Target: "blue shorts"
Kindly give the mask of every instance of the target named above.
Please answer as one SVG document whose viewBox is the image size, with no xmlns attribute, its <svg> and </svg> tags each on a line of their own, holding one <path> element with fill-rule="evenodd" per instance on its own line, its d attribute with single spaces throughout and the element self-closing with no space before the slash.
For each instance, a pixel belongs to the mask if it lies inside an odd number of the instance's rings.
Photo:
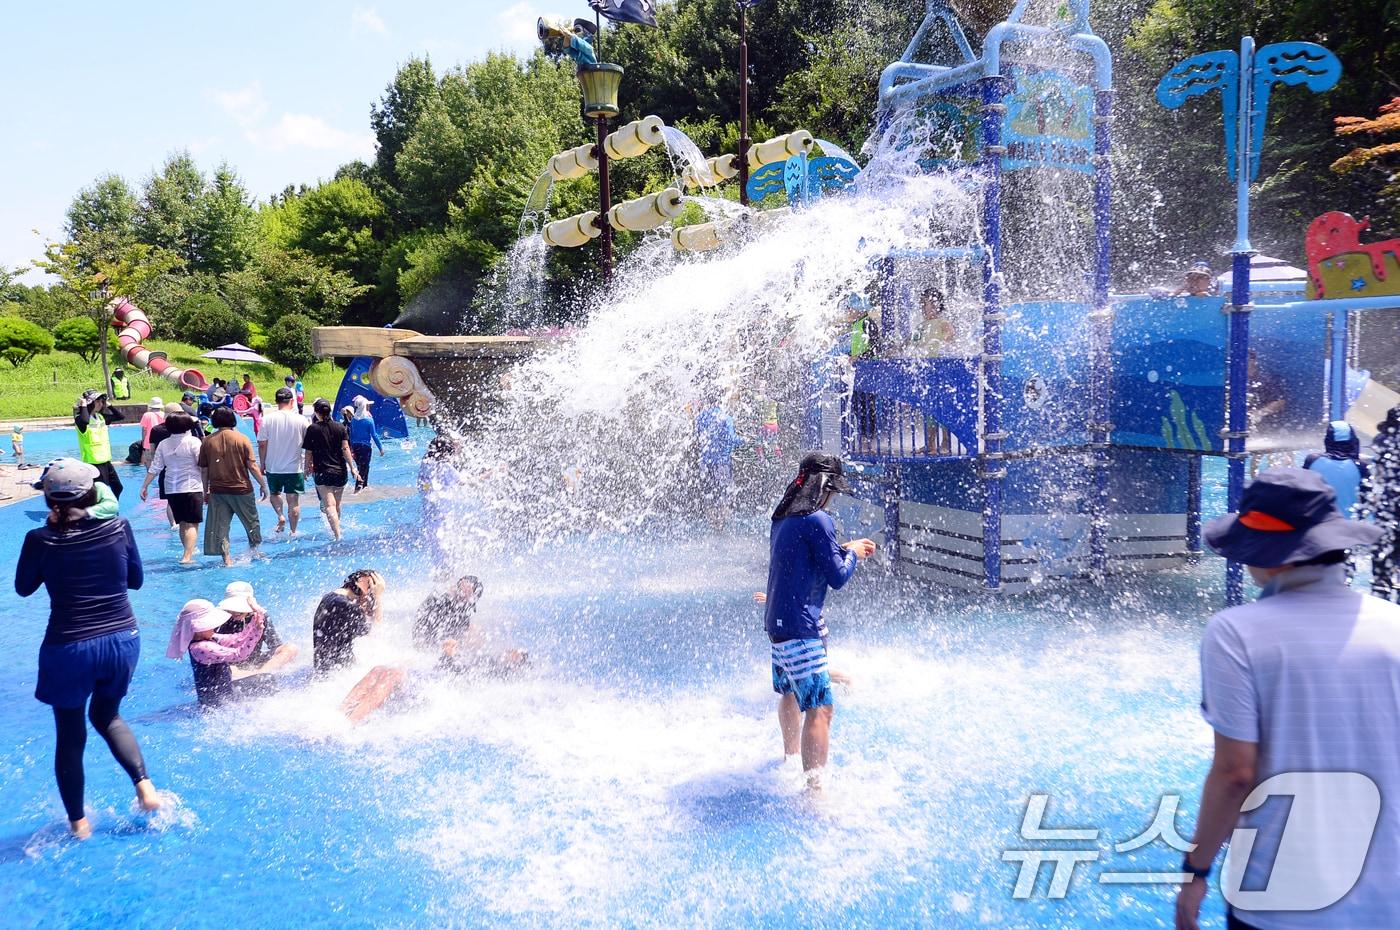
<svg viewBox="0 0 1400 930">
<path fill-rule="evenodd" d="M 772 678 L 774 691 L 779 694 L 795 694 L 800 711 L 807 712 L 818 706 L 834 705 L 829 674 L 825 641 L 821 639 L 794 639 L 772 644 Z"/>
<path fill-rule="evenodd" d="M 42 702 L 58 708 L 82 708 L 93 694 L 111 700 L 118 700 L 126 694 L 140 654 L 140 637 L 137 629 L 133 628 L 75 642 L 40 646 L 38 675 L 35 697 Z"/>
</svg>

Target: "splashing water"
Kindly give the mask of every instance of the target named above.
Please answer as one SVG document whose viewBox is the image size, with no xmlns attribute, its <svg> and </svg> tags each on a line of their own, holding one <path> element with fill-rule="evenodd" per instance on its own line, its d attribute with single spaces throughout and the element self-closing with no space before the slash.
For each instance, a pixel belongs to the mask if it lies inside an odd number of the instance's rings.
<svg viewBox="0 0 1400 930">
<path fill-rule="evenodd" d="M 670 126 L 663 126 L 662 133 L 675 170 L 675 177 L 682 178 L 686 169 L 691 169 L 699 180 L 707 184 L 713 181 L 714 177 L 708 166 L 707 160 L 696 144 L 680 129 Z"/>
<path fill-rule="evenodd" d="M 684 503 L 696 404 L 721 399 L 733 404 L 760 384 L 780 388 L 795 411 L 804 399 L 810 364 L 830 349 L 839 331 L 834 322 L 844 295 L 869 288 L 874 274 L 871 258 L 888 249 L 914 248 L 928 242 L 930 228 L 974 229 L 975 200 L 946 176 L 914 174 L 888 180 L 880 197 L 832 198 L 804 212 L 760 216 L 754 231 L 728 249 L 703 259 L 674 256 L 665 242 L 640 249 L 619 269 L 617 286 L 578 334 L 517 368 L 494 430 L 473 442 L 467 473 L 493 475 L 479 491 L 496 528 L 527 529 L 538 540 L 583 530 L 630 531 Z"/>
</svg>

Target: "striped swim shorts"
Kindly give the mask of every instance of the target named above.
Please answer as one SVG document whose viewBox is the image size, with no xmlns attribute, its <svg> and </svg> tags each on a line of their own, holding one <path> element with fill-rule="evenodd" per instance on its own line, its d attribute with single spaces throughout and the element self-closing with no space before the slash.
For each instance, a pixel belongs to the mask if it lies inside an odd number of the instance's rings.
<svg viewBox="0 0 1400 930">
<path fill-rule="evenodd" d="M 825 641 L 821 639 L 794 639 L 772 644 L 772 678 L 774 691 L 779 694 L 795 694 L 800 711 L 805 712 L 819 706 L 833 704 Z"/>
</svg>

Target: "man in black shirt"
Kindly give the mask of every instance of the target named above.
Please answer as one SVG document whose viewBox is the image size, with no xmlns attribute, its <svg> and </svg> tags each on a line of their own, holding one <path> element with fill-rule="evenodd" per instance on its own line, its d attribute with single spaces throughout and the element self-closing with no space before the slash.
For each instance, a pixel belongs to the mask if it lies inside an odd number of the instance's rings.
<svg viewBox="0 0 1400 930">
<path fill-rule="evenodd" d="M 313 475 L 320 506 L 326 518 L 334 539 L 341 539 L 340 515 L 342 495 L 349 476 L 360 479 L 350 450 L 346 428 L 331 417 L 331 404 L 323 399 L 315 401 L 313 422 L 306 430 L 302 446 L 305 453 L 304 473 Z"/>
<path fill-rule="evenodd" d="M 373 625 L 380 621 L 384 581 L 377 571 L 362 569 L 351 573 L 340 588 L 325 595 L 318 606 L 313 621 L 313 667 L 315 674 L 320 675 L 354 664 L 354 640 L 369 633 Z"/>
</svg>

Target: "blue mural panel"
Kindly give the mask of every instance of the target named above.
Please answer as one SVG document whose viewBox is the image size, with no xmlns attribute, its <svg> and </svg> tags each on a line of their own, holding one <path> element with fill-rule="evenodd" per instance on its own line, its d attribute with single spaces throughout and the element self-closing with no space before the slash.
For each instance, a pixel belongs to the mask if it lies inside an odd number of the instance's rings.
<svg viewBox="0 0 1400 930">
<path fill-rule="evenodd" d="M 1112 336 L 1113 392 L 1111 406 L 1112 440 L 1115 444 L 1221 453 L 1223 449 L 1220 434 L 1225 425 L 1225 375 L 1228 317 L 1223 313 L 1224 297 L 1163 299 L 1135 298 L 1116 305 Z"/>
<path fill-rule="evenodd" d="M 1007 148 L 1002 160 L 1002 168 L 1007 171 L 1031 167 L 1055 168 L 1093 174 L 1094 116 L 1094 95 L 1091 89 L 1053 71 L 1014 65 L 1007 73 L 1015 80 L 1015 91 L 1004 100 L 1007 106 L 1001 142 Z"/>
<path fill-rule="evenodd" d="M 1088 440 L 1086 426 L 1090 411 L 1087 401 L 1090 385 L 1088 368 L 1089 336 L 1086 305 L 1061 301 L 1012 304 L 1005 309 L 1008 319 L 1002 330 L 1003 356 L 1003 425 L 1009 436 L 1004 445 L 1005 450 L 1084 444 Z"/>
</svg>

